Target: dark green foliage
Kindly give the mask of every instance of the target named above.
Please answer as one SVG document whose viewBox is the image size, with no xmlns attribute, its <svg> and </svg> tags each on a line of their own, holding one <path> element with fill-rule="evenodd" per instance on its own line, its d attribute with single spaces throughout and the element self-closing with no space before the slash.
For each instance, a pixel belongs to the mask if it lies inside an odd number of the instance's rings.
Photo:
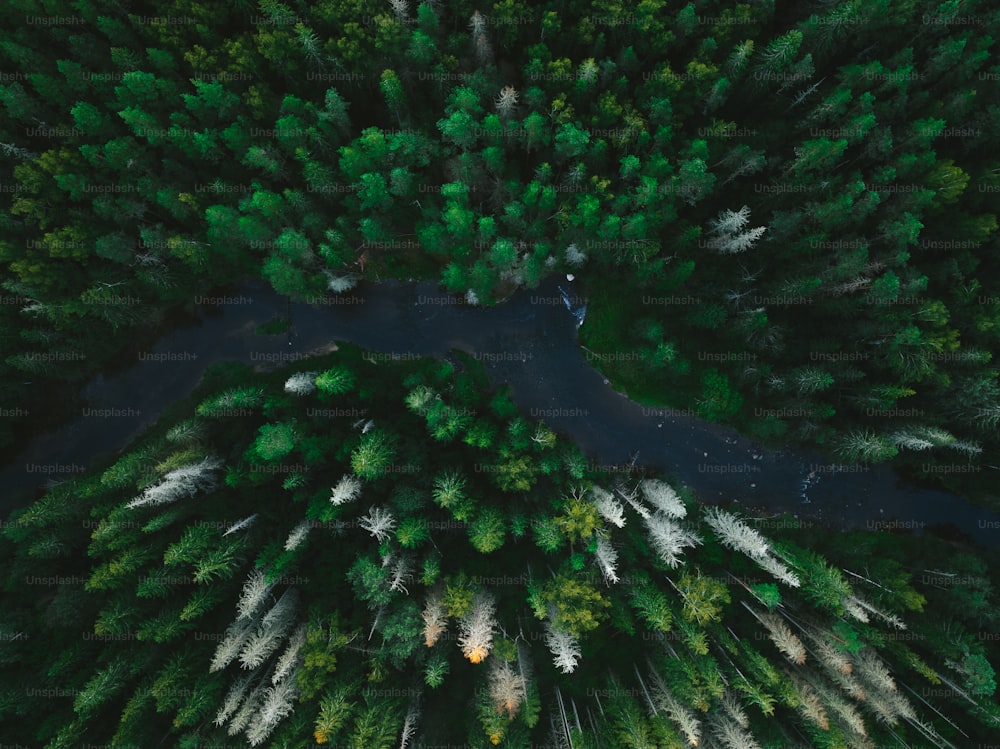
<svg viewBox="0 0 1000 749">
<path fill-rule="evenodd" d="M 0 349 L 0 399 L 33 414 L 2 418 L 0 442 L 11 447 L 70 384 L 82 382 L 176 308 L 213 285 L 258 276 L 288 297 L 312 302 L 366 279 L 433 277 L 470 303 L 494 304 L 552 274 L 575 273 L 589 306 L 581 337 L 588 359 L 633 398 L 690 409 L 770 441 L 811 443 L 848 462 L 894 461 L 911 473 L 992 498 L 990 463 L 998 445 L 997 314 L 998 73 L 994 61 L 997 8 L 978 0 L 938 5 L 905 2 L 669 7 L 658 0 L 627 8 L 603 2 L 386 5 L 286 2 L 130 4 L 128 9 L 13 2 L 0 9 L 0 109 Z M 677 575 L 650 556 L 639 518 L 612 532 L 572 490 L 590 485 L 587 455 L 519 415 L 507 392 L 486 393 L 481 371 L 455 377 L 450 364 L 414 364 L 377 377 L 345 346 L 317 378 L 316 402 L 365 401 L 375 425 L 315 424 L 275 377 L 214 373 L 177 421 L 93 476 L 56 487 L 4 525 L 1 665 L 18 698 L 0 694 L 0 734 L 31 745 L 206 745 L 233 740 L 212 722 L 242 666 L 207 671 L 255 563 L 276 587 L 261 599 L 261 615 L 294 588 L 309 606 L 291 617 L 305 628 L 296 711 L 266 741 L 369 747 L 396 745 L 411 705 L 453 720 L 424 719 L 418 738 L 429 743 L 557 743 L 649 746 L 680 744 L 675 707 L 647 710 L 647 656 L 681 707 L 716 717 L 726 688 L 747 707 L 758 744 L 785 745 L 807 735 L 818 746 L 849 745 L 847 720 L 835 710 L 827 730 L 795 713 L 797 684 L 741 603 L 767 609 L 800 638 L 819 631 L 840 651 L 858 658 L 877 645 L 902 686 L 947 691 L 920 727 L 863 713 L 872 744 L 934 742 L 928 724 L 955 745 L 991 740 L 998 710 L 994 703 L 997 615 L 989 563 L 934 543 L 915 550 L 896 538 L 814 550 L 799 536 L 777 544 L 802 586 L 742 582 L 747 568 L 724 569 L 717 543 L 696 551 Z M 427 653 L 419 638 L 423 603 L 439 584 L 451 619 L 469 614 L 479 593 L 494 594 L 503 635 L 531 645 L 535 664 L 516 663 L 529 686 L 519 713 L 490 704 L 490 665 L 504 658 L 502 645 L 473 671 L 446 638 Z M 163 509 L 123 507 L 171 469 L 212 447 L 226 459 L 219 489 Z M 558 675 L 541 646 L 547 623 L 580 636 L 581 666 L 570 680 Z M 606 584 L 591 566 L 598 533 L 614 534 L 623 580 Z M 349 473 L 363 482 L 354 503 L 332 506 L 328 490 Z M 259 711 L 279 650 L 253 682 L 247 715 Z M 286 536 L 301 517 L 311 520 L 309 545 L 291 549 Z M 27 682 L 62 688 L 62 699 L 20 694 Z M 587 698 L 611 683 L 629 691 L 596 705 Z M 423 386 L 442 398 L 410 404 L 405 395 Z M 920 637 L 902 647 L 901 619 Z M 25 23 L 49 13 L 73 22 Z M 381 516 L 380 534 L 359 525 Z M 28 586 L 29 575 L 62 582 Z M 254 524 L 222 534 L 256 513 Z"/>
</svg>

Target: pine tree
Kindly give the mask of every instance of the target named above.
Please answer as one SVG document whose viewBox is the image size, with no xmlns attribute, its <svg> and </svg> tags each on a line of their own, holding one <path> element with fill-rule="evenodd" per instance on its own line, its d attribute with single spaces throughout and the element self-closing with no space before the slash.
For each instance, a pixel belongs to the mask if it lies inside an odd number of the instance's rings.
<svg viewBox="0 0 1000 749">
<path fill-rule="evenodd" d="M 216 715 L 214 722 L 215 726 L 221 726 L 235 713 L 239 706 L 253 679 L 253 675 L 248 675 L 238 679 L 232 683 L 221 706 Z"/>
<path fill-rule="evenodd" d="M 480 663 L 487 657 L 492 646 L 493 635 L 496 624 L 494 616 L 496 602 L 489 593 L 480 592 L 475 594 L 471 610 L 459 620 L 459 644 L 465 657 L 473 663 Z"/>
<path fill-rule="evenodd" d="M 800 587 L 801 583 L 799 577 L 778 560 L 771 556 L 766 556 L 762 557 L 755 557 L 754 560 L 759 566 L 773 575 L 777 580 L 795 588 Z"/>
<path fill-rule="evenodd" d="M 409 21 L 409 9 L 407 0 L 390 0 L 390 5 L 397 22 L 401 25 L 406 25 Z"/>
<path fill-rule="evenodd" d="M 308 395 L 316 390 L 315 382 L 317 374 L 316 372 L 301 372 L 293 375 L 285 382 L 284 391 L 296 395 Z"/>
<path fill-rule="evenodd" d="M 258 746 L 269 736 L 280 722 L 294 710 L 294 701 L 298 693 L 298 689 L 293 681 L 284 681 L 263 690 L 262 703 L 257 714 L 252 718 L 246 731 L 247 738 L 252 746 Z"/>
<path fill-rule="evenodd" d="M 225 634 L 224 638 L 217 647 L 210 666 L 211 673 L 221 670 L 237 658 L 254 632 L 255 624 L 253 620 L 242 622 L 238 620 L 230 625 Z"/>
<path fill-rule="evenodd" d="M 761 749 L 760 745 L 750 733 L 736 722 L 718 713 L 711 722 L 712 735 L 725 749 Z"/>
<path fill-rule="evenodd" d="M 849 460 L 868 463 L 885 461 L 895 456 L 899 452 L 887 438 L 876 434 L 868 430 L 863 431 L 853 430 L 842 437 L 837 452 Z"/>
<path fill-rule="evenodd" d="M 693 711 L 673 696 L 663 678 L 651 668 L 650 675 L 653 688 L 652 696 L 655 707 L 664 710 L 684 735 L 688 745 L 694 747 L 699 746 L 702 731 L 701 724 Z"/>
<path fill-rule="evenodd" d="M 227 528 L 221 535 L 224 537 L 249 527 L 253 524 L 258 516 L 259 514 L 255 513 L 238 521 Z"/>
<path fill-rule="evenodd" d="M 315 724 L 314 738 L 318 744 L 329 743 L 337 736 L 341 728 L 345 726 L 355 704 L 350 699 L 352 695 L 350 687 L 342 687 L 325 695 L 320 702 L 319 711 Z"/>
<path fill-rule="evenodd" d="M 671 486 L 662 481 L 655 479 L 648 479 L 640 482 L 640 488 L 645 499 L 663 514 L 680 520 L 686 516 L 687 510 L 683 502 Z"/>
<path fill-rule="evenodd" d="M 744 602 L 743 604 L 767 630 L 770 638 L 775 645 L 789 660 L 797 665 L 803 665 L 806 660 L 806 650 L 800 639 L 787 627 L 778 615 L 768 612 L 757 612 Z"/>
<path fill-rule="evenodd" d="M 736 516 L 716 507 L 710 507 L 705 510 L 704 515 L 705 520 L 716 534 L 723 545 L 753 558 L 763 558 L 770 552 L 770 545 L 766 538 L 743 522 Z"/>
<path fill-rule="evenodd" d="M 330 502 L 337 506 L 353 501 L 359 497 L 361 492 L 361 482 L 351 474 L 345 474 L 337 485 L 337 486 L 331 489 Z"/>
<path fill-rule="evenodd" d="M 509 118 L 514 114 L 519 95 L 513 87 L 508 85 L 503 88 L 495 100 L 495 104 L 498 114 L 505 119 Z"/>
<path fill-rule="evenodd" d="M 315 385 L 321 392 L 332 395 L 339 395 L 348 392 L 355 387 L 356 379 L 353 373 L 347 367 L 341 366 L 336 366 L 325 371 L 318 375 L 314 381 Z"/>
<path fill-rule="evenodd" d="M 514 670 L 508 662 L 496 659 L 490 671 L 489 682 L 489 694 L 497 713 L 505 713 L 508 718 L 512 719 L 516 716 L 525 697 L 525 686 L 521 674 Z"/>
<path fill-rule="evenodd" d="M 555 628 L 548 620 L 545 624 L 545 643 L 553 655 L 554 665 L 564 674 L 572 673 L 576 669 L 581 655 L 576 637 L 567 632 Z"/>
<path fill-rule="evenodd" d="M 249 620 L 254 618 L 274 587 L 273 583 L 268 582 L 264 571 L 255 568 L 249 575 L 243 587 L 237 607 L 239 620 Z"/>
<path fill-rule="evenodd" d="M 420 714 L 420 710 L 415 700 L 408 711 L 402 727 L 399 749 L 407 749 L 410 742 L 416 734 L 418 721 Z"/>
<path fill-rule="evenodd" d="M 422 615 L 424 626 L 425 645 L 432 648 L 447 628 L 447 616 L 439 592 L 429 593 Z"/>
<path fill-rule="evenodd" d="M 766 231 L 766 227 L 758 227 L 745 232 L 742 231 L 749 219 L 750 209 L 744 205 L 740 210 L 735 212 L 730 210 L 723 211 L 712 223 L 712 227 L 709 233 L 712 237 L 706 245 L 724 254 L 733 254 L 743 252 L 752 247 Z"/>
<path fill-rule="evenodd" d="M 383 476 L 396 452 L 389 443 L 388 435 L 380 430 L 374 430 L 362 436 L 358 446 L 351 452 L 351 466 L 356 476 L 364 480 L 374 480 Z"/>
<path fill-rule="evenodd" d="M 224 465 L 220 458 L 206 458 L 200 462 L 184 465 L 165 474 L 161 482 L 148 488 L 138 497 L 129 502 L 126 506 L 131 509 L 138 507 L 156 506 L 173 502 L 183 497 L 190 497 L 199 491 L 208 492 L 217 486 L 217 478 L 211 473 Z"/>
<path fill-rule="evenodd" d="M 600 567 L 605 579 L 607 583 L 616 583 L 620 580 L 617 574 L 617 566 L 618 558 L 617 553 L 607 539 L 603 537 L 598 537 L 596 541 L 595 557 Z"/>
<path fill-rule="evenodd" d="M 594 499 L 597 508 L 602 517 L 610 523 L 619 528 L 624 527 L 625 523 L 624 509 L 611 493 L 601 487 L 594 485 L 590 491 Z"/>
<path fill-rule="evenodd" d="M 696 534 L 683 528 L 665 516 L 655 515 L 645 520 L 650 539 L 663 562 L 672 568 L 676 568 L 681 562 L 681 555 L 684 548 L 699 545 L 702 541 Z"/>
<path fill-rule="evenodd" d="M 367 515 L 363 516 L 359 522 L 360 527 L 367 531 L 381 543 L 387 539 L 396 526 L 396 522 L 392 514 L 388 511 L 381 508 L 372 507 Z"/>
<path fill-rule="evenodd" d="M 587 255 L 577 247 L 575 243 L 571 243 L 564 251 L 564 260 L 570 267 L 575 268 L 582 266 L 587 261 Z"/>
<path fill-rule="evenodd" d="M 303 520 L 294 527 L 290 532 L 286 540 L 284 547 L 285 551 L 293 551 L 301 545 L 308 535 L 312 527 L 312 521 L 308 520 Z"/>
<path fill-rule="evenodd" d="M 286 648 L 278 659 L 271 677 L 271 683 L 275 685 L 283 681 L 295 682 L 295 676 L 302 663 L 301 650 L 306 642 L 308 628 L 306 624 L 300 624 L 290 637 Z"/>
</svg>

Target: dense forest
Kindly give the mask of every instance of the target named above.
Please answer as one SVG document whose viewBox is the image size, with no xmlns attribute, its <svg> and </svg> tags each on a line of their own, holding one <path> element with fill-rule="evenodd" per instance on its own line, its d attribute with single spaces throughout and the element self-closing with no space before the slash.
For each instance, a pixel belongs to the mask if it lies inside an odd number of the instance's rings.
<svg viewBox="0 0 1000 749">
<path fill-rule="evenodd" d="M 68 420 L 88 378 L 126 364 L 123 353 L 170 330 L 172 317 L 250 279 L 263 279 L 288 300 L 323 305 L 386 279 L 434 279 L 458 306 L 496 305 L 552 276 L 569 276 L 586 304 L 579 342 L 592 365 L 630 399 L 728 424 L 763 445 L 805 445 L 846 466 L 890 461 L 912 479 L 944 485 L 994 507 L 1000 443 L 998 197 L 1000 193 L 1000 8 L 983 0 L 746 1 L 378 1 L 9 0 L 0 6 L 0 449 L 8 460 L 30 437 Z M 789 517 L 755 517 L 636 464 L 605 472 L 565 436 L 521 412 L 472 355 L 393 361 L 344 344 L 280 369 L 222 363 L 127 448 L 48 488 L 0 523 L 0 740 L 34 747 L 558 747 L 562 749 L 953 747 L 988 745 L 999 734 L 997 554 L 925 533 L 836 532 Z M 279 319 L 257 330 L 263 336 L 291 326 Z"/>
<path fill-rule="evenodd" d="M 352 346 L 264 375 L 238 363 L 214 366 L 196 392 L 115 461 L 58 486 L 6 523 L 0 545 L 6 575 L 0 609 L 0 732 L 6 739 L 44 747 L 114 746 L 423 747 L 799 747 L 971 746 L 995 736 L 1000 720 L 994 668 L 1000 612 L 995 594 L 996 554 L 980 558 L 949 542 L 861 532 L 837 539 L 787 518 L 753 521 L 723 507 L 699 504 L 687 489 L 639 472 L 597 475 L 577 447 L 517 413 L 505 390 L 489 391 L 482 366 L 470 358 L 376 363 Z"/>
<path fill-rule="evenodd" d="M 1000 289 L 995 254 L 1000 73 L 991 31 L 999 26 L 998 9 L 980 0 L 775 3 L 558 2 L 292 2 L 170 3 L 13 0 L 0 9 L 1 189 L 1 435 L 10 445 L 16 430 L 56 415 L 39 403 L 101 367 L 122 345 L 212 284 L 261 274 L 281 293 L 305 300 L 389 276 L 435 278 L 469 304 L 492 304 L 552 273 L 573 272 L 591 302 L 582 340 L 594 363 L 634 399 L 696 411 L 773 443 L 811 443 L 845 462 L 894 460 L 915 475 L 945 481 L 988 500 L 1000 419 L 994 351 Z"/>
</svg>

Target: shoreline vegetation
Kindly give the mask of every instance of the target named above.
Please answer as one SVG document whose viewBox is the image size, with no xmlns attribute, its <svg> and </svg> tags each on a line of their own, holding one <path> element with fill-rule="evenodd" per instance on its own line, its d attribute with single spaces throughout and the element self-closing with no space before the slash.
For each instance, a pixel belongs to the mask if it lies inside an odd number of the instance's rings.
<svg viewBox="0 0 1000 749">
<path fill-rule="evenodd" d="M 517 411 L 504 388 L 490 389 L 482 363 L 460 356 L 462 368 L 430 358 L 374 363 L 361 348 L 346 343 L 335 351 L 264 373 L 239 363 L 214 364 L 191 396 L 170 406 L 160 420 L 117 458 L 60 485 L 13 516 L 0 537 L 4 570 L 0 718 L 6 736 L 55 747 L 94 743 L 146 745 L 167 733 L 176 747 L 202 746 L 237 736 L 254 746 L 394 746 L 408 730 L 417 742 L 520 746 L 567 739 L 581 746 L 683 745 L 699 737 L 763 747 L 804 740 L 823 746 L 930 740 L 946 745 L 993 735 L 1000 708 L 993 702 L 996 552 L 975 553 L 934 537 L 915 539 L 886 530 L 833 534 L 789 517 L 761 519 L 698 503 L 692 491 L 636 468 L 616 475 L 593 473 L 580 449 Z"/>
</svg>

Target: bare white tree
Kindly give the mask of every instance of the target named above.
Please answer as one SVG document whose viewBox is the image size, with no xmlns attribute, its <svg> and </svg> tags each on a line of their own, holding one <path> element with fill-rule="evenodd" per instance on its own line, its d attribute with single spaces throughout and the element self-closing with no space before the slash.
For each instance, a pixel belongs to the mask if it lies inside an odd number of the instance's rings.
<svg viewBox="0 0 1000 749">
<path fill-rule="evenodd" d="M 748 728 L 750 724 L 749 720 L 742 706 L 734 694 L 727 689 L 724 694 L 720 703 L 729 716 L 744 728 Z"/>
<path fill-rule="evenodd" d="M 263 693 L 262 704 L 257 714 L 251 720 L 246 732 L 247 738 L 251 746 L 258 746 L 271 734 L 280 721 L 294 710 L 294 701 L 298 694 L 298 688 L 294 681 L 283 681 L 266 689 Z"/>
<path fill-rule="evenodd" d="M 289 587 L 279 599 L 264 616 L 261 621 L 262 626 L 268 629 L 273 629 L 285 632 L 291 625 L 300 598 L 298 589 Z"/>
<path fill-rule="evenodd" d="M 409 19 L 409 9 L 407 0 L 390 0 L 390 5 L 398 23 L 405 25 Z"/>
<path fill-rule="evenodd" d="M 129 509 L 145 506 L 156 506 L 176 501 L 184 496 L 189 497 L 200 491 L 211 491 L 217 484 L 217 479 L 212 472 L 224 465 L 220 458 L 206 458 L 200 462 L 184 465 L 165 474 L 161 482 L 148 488 L 140 495 L 126 505 Z"/>
<path fill-rule="evenodd" d="M 217 647 L 210 665 L 210 672 L 215 672 L 223 669 L 236 658 L 252 635 L 254 630 L 254 621 L 242 622 L 236 621 L 228 627 L 224 637 Z"/>
<path fill-rule="evenodd" d="M 866 612 L 873 614 L 883 621 L 897 629 L 903 630 L 907 629 L 906 624 L 896 615 L 883 611 L 856 594 L 847 598 L 852 605 L 861 609 Z M 846 599 L 844 602 L 845 608 L 849 605 Z"/>
<path fill-rule="evenodd" d="M 485 33 L 487 24 L 487 18 L 483 16 L 477 9 L 470 19 L 469 27 L 473 35 L 476 36 Z"/>
<path fill-rule="evenodd" d="M 652 513 L 643 505 L 632 496 L 626 496 L 625 498 L 629 505 L 645 520 L 647 520 L 652 517 Z"/>
<path fill-rule="evenodd" d="M 327 289 L 332 292 L 338 294 L 343 293 L 352 289 L 357 286 L 358 280 L 357 275 L 350 273 L 337 275 L 324 268 L 324 274 L 327 279 Z"/>
<path fill-rule="evenodd" d="M 571 673 L 576 669 L 581 655 L 577 639 L 570 633 L 556 629 L 550 622 L 546 622 L 545 627 L 546 631 L 545 638 L 546 645 L 553 655 L 554 665 L 563 673 Z"/>
<path fill-rule="evenodd" d="M 228 735 L 233 736 L 245 730 L 258 711 L 264 698 L 264 687 L 258 686 L 247 696 L 242 706 L 237 712 L 230 723 L 227 729 Z"/>
<path fill-rule="evenodd" d="M 760 749 L 760 745 L 752 735 L 735 721 L 721 714 L 716 714 L 711 722 L 712 735 L 725 749 Z"/>
<path fill-rule="evenodd" d="M 410 707 L 405 718 L 401 733 L 401 741 L 399 749 L 406 749 L 416 732 L 418 720 L 420 716 L 420 710 L 415 701 Z"/>
<path fill-rule="evenodd" d="M 611 493 L 596 485 L 591 488 L 590 492 L 594 499 L 594 503 L 602 517 L 607 521 L 619 528 L 625 526 L 625 518 L 623 506 L 618 501 Z"/>
<path fill-rule="evenodd" d="M 285 551 L 291 551 L 297 548 L 304 541 L 312 527 L 312 522 L 307 519 L 297 524 L 290 532 L 286 540 L 284 547 Z"/>
<path fill-rule="evenodd" d="M 664 482 L 657 479 L 648 479 L 640 482 L 640 488 L 645 499 L 662 513 L 673 518 L 681 519 L 686 517 L 687 509 L 679 496 L 673 488 Z"/>
<path fill-rule="evenodd" d="M 603 537 L 598 537 L 596 544 L 595 555 L 597 562 L 601 569 L 607 583 L 617 583 L 620 579 L 616 573 L 618 558 L 617 553 L 609 541 Z"/>
<path fill-rule="evenodd" d="M 798 710 L 805 718 L 813 723 L 822 730 L 829 730 L 830 721 L 821 697 L 810 685 L 796 678 L 792 678 L 798 700 Z"/>
<path fill-rule="evenodd" d="M 701 543 L 701 539 L 694 533 L 685 529 L 667 517 L 659 515 L 653 515 L 645 520 L 650 539 L 662 560 L 672 568 L 676 568 L 681 562 L 681 555 L 684 548 L 693 547 Z"/>
<path fill-rule="evenodd" d="M 711 228 L 709 234 L 713 237 L 707 243 L 708 247 L 724 254 L 733 254 L 743 252 L 751 248 L 766 231 L 767 227 L 758 227 L 747 231 L 743 231 L 749 219 L 750 210 L 746 205 L 737 211 L 726 210 L 720 213 L 718 218 L 711 222 Z"/>
<path fill-rule="evenodd" d="M 442 603 L 440 593 L 434 592 L 429 595 L 422 613 L 424 628 L 425 643 L 427 647 L 432 647 L 447 629 L 447 618 L 445 609 Z"/>
<path fill-rule="evenodd" d="M 756 243 L 763 235 L 767 231 L 767 227 L 757 227 L 748 231 L 735 236 L 726 238 L 717 249 L 724 254 L 734 254 L 743 252 L 753 247 Z"/>
<path fill-rule="evenodd" d="M 826 636 L 819 633 L 809 635 L 809 639 L 814 644 L 813 652 L 828 671 L 843 674 L 850 674 L 853 670 L 853 664 L 846 654 L 833 646 Z"/>
<path fill-rule="evenodd" d="M 336 487 L 332 488 L 330 500 L 331 503 L 338 506 L 352 501 L 358 498 L 361 492 L 361 482 L 354 475 L 349 473 L 344 475 Z"/>
<path fill-rule="evenodd" d="M 306 641 L 307 629 L 306 624 L 300 624 L 289 639 L 287 646 L 278 660 L 271 678 L 272 685 L 288 679 L 291 675 L 294 682 L 294 676 L 301 664 L 300 652 Z"/>
<path fill-rule="evenodd" d="M 392 577 L 390 581 L 390 589 L 397 592 L 401 592 L 408 595 L 408 591 L 405 585 L 406 580 L 410 579 L 412 566 L 410 557 L 405 555 L 400 555 L 398 559 L 396 560 L 392 570 Z"/>
<path fill-rule="evenodd" d="M 491 63 L 493 59 L 493 50 L 487 34 L 483 33 L 475 34 L 474 40 L 476 56 L 480 65 L 487 65 Z"/>
<path fill-rule="evenodd" d="M 853 596 L 841 598 L 841 602 L 844 607 L 845 612 L 857 620 L 864 623 L 869 623 L 870 620 L 867 611 L 862 607 L 857 599 Z"/>
<path fill-rule="evenodd" d="M 798 665 L 806 663 L 807 653 L 806 649 L 801 641 L 790 629 L 778 615 L 768 612 L 760 612 L 755 610 L 745 602 L 742 604 L 767 630 L 769 637 L 778 649 L 792 662 Z"/>
<path fill-rule="evenodd" d="M 222 533 L 222 536 L 227 536 L 252 525 L 258 516 L 259 514 L 255 513 L 235 523 Z"/>
<path fill-rule="evenodd" d="M 885 692 L 894 691 L 898 688 L 888 669 L 874 648 L 866 647 L 853 658 L 855 664 L 862 679 L 877 691 Z"/>
<path fill-rule="evenodd" d="M 473 663 L 481 663 L 487 656 L 492 646 L 494 630 L 496 626 L 495 615 L 495 601 L 489 593 L 479 592 L 474 596 L 471 610 L 459 620 L 459 628 L 460 632 L 458 642 L 465 657 Z"/>
<path fill-rule="evenodd" d="M 306 395 L 310 394 L 316 390 L 315 379 L 318 373 L 316 372 L 301 372 L 293 375 L 286 380 L 284 387 L 285 392 L 296 395 Z"/>
<path fill-rule="evenodd" d="M 791 587 L 798 588 L 801 584 L 800 579 L 780 561 L 771 556 L 753 558 L 757 565 L 771 574 L 778 580 Z"/>
<path fill-rule="evenodd" d="M 854 733 L 862 737 L 867 736 L 867 730 L 864 721 L 856 708 L 832 689 L 824 688 L 819 690 L 825 705 L 829 708 L 833 710 Z"/>
<path fill-rule="evenodd" d="M 717 219 L 711 221 L 711 229 L 710 233 L 721 235 L 730 235 L 735 234 L 743 229 L 748 222 L 750 213 L 750 208 L 744 204 L 738 211 L 726 210 L 720 213 Z"/>
<path fill-rule="evenodd" d="M 577 247 L 575 243 L 571 243 L 564 251 L 564 261 L 570 266 L 575 268 L 584 264 L 587 259 L 587 255 Z"/>
<path fill-rule="evenodd" d="M 916 451 L 921 451 L 930 449 L 934 447 L 935 443 L 912 432 L 901 430 L 892 434 L 890 438 L 894 444 L 898 447 Z"/>
<path fill-rule="evenodd" d="M 519 672 L 512 668 L 508 662 L 496 658 L 490 671 L 489 684 L 490 695 L 497 713 L 506 714 L 508 718 L 513 719 L 516 715 L 525 697 L 524 682 Z"/>
<path fill-rule="evenodd" d="M 508 118 L 514 114 L 516 105 L 519 99 L 519 95 L 517 91 L 514 87 L 508 85 L 504 87 L 498 95 L 495 101 L 496 108 L 501 117 Z"/>
<path fill-rule="evenodd" d="M 361 517 L 359 521 L 359 525 L 377 539 L 379 543 L 385 541 L 390 535 L 396 525 L 396 521 L 390 512 L 381 508 L 372 507 L 367 515 Z"/>
<path fill-rule="evenodd" d="M 236 711 L 252 680 L 252 676 L 250 675 L 238 679 L 233 683 L 227 693 L 222 706 L 217 713 L 213 724 L 221 727 Z"/>
<path fill-rule="evenodd" d="M 705 520 L 713 530 L 723 545 L 753 558 L 760 558 L 766 556 L 771 548 L 767 539 L 736 516 L 717 507 L 710 507 L 705 510 L 704 515 Z"/>
<path fill-rule="evenodd" d="M 264 571 L 255 568 L 250 574 L 244 584 L 237 607 L 239 620 L 244 620 L 253 618 L 273 588 L 275 584 L 267 582 Z"/>
<path fill-rule="evenodd" d="M 262 665 L 266 659 L 274 653 L 281 644 L 283 633 L 279 628 L 266 628 L 262 626 L 247 639 L 239 653 L 239 657 L 242 668 L 250 670 L 255 669 Z"/>
</svg>

